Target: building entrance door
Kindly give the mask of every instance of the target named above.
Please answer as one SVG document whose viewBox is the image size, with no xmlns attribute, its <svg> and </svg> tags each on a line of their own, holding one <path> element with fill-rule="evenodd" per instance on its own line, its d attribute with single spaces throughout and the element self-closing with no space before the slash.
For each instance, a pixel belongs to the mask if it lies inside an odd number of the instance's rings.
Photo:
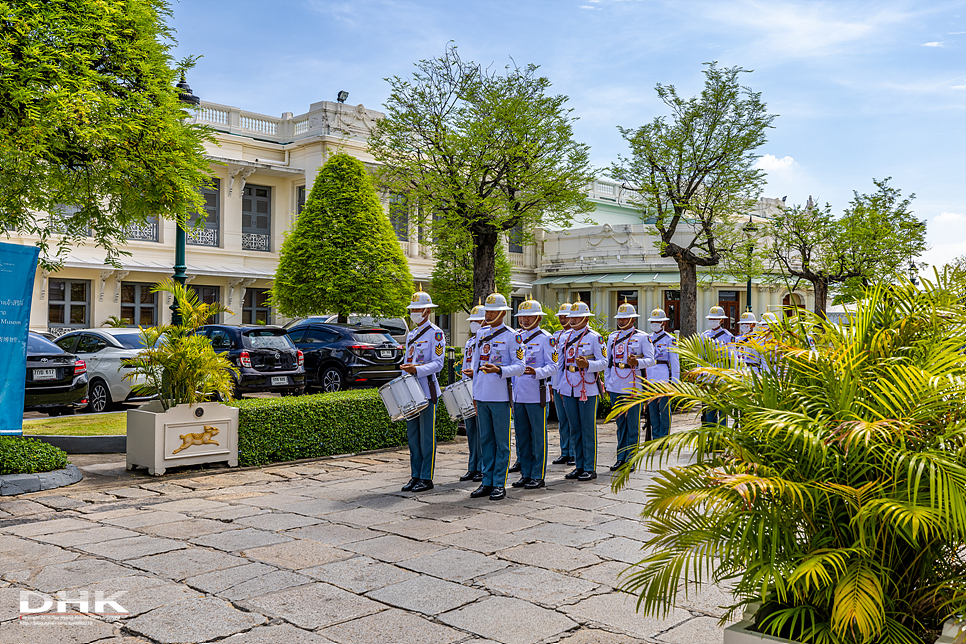
<svg viewBox="0 0 966 644">
<path fill-rule="evenodd" d="M 738 320 L 740 312 L 739 295 L 737 291 L 719 291 L 719 304 L 724 310 L 728 318 L 722 321 L 722 326 L 724 326 L 733 332 L 736 328 L 736 321 Z"/>
<path fill-rule="evenodd" d="M 675 331 L 680 330 L 680 290 L 664 290 L 664 309 L 669 320 L 668 325 L 669 329 Z"/>
</svg>

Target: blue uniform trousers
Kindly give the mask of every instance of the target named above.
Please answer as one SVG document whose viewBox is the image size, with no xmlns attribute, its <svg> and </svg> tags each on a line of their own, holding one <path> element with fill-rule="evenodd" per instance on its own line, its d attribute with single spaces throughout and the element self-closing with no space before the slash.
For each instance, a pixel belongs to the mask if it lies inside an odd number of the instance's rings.
<svg viewBox="0 0 966 644">
<path fill-rule="evenodd" d="M 639 444 L 640 436 L 640 424 L 641 404 L 637 404 L 625 413 L 616 417 L 618 443 L 617 448 L 617 461 L 626 461 L 632 457 Z M 617 407 L 628 400 L 629 396 L 614 392 L 608 392 L 613 402 L 613 407 Z"/>
<path fill-rule="evenodd" d="M 546 429 L 547 407 L 538 403 L 514 403 L 515 424 L 517 443 L 517 453 L 520 460 L 522 477 L 533 479 L 544 479 L 546 474 L 547 452 L 547 434 Z"/>
<path fill-rule="evenodd" d="M 669 397 L 662 397 L 649 402 L 647 407 L 650 419 L 651 427 L 651 438 L 655 439 L 667 436 L 670 432 L 671 417 Z"/>
<path fill-rule="evenodd" d="M 483 478 L 482 482 L 483 486 L 505 487 L 508 474 L 510 451 L 510 402 L 493 402 L 477 401 L 477 421 L 480 439 Z"/>
<path fill-rule="evenodd" d="M 701 418 L 702 425 L 710 425 L 719 424 L 727 428 L 727 417 L 717 409 L 706 408 L 702 413 Z"/>
<path fill-rule="evenodd" d="M 435 432 L 436 403 L 430 402 L 428 406 L 415 418 L 407 420 L 407 437 L 410 451 L 411 473 L 412 478 L 427 480 L 432 480 L 434 474 L 436 445 Z"/>
<path fill-rule="evenodd" d="M 554 390 L 553 394 L 556 413 L 558 418 L 559 427 L 560 449 L 561 456 L 573 457 L 574 455 L 570 426 L 561 394 Z"/>
<path fill-rule="evenodd" d="M 570 420 L 571 435 L 573 442 L 576 469 L 588 472 L 596 472 L 597 448 L 596 408 L 599 396 L 588 396 L 586 401 L 581 401 L 576 397 L 564 395 L 562 397 L 567 416 Z"/>
<path fill-rule="evenodd" d="M 482 464 L 480 442 L 480 435 L 477 422 L 477 418 L 474 416 L 469 418 L 464 419 L 468 445 L 469 458 L 468 463 L 468 472 L 482 472 Z"/>
</svg>

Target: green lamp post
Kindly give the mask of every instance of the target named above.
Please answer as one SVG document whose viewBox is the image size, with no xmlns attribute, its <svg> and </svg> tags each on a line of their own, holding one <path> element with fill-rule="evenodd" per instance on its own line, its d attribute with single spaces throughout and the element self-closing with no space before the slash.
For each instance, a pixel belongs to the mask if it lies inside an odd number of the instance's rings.
<svg viewBox="0 0 966 644">
<path fill-rule="evenodd" d="M 175 249 L 174 280 L 183 286 L 186 282 L 186 231 L 187 221 L 177 221 L 175 243 Z M 181 102 L 192 107 L 197 106 L 200 102 L 200 98 L 194 95 L 190 87 L 187 83 L 183 72 L 180 79 L 176 86 L 179 92 L 178 97 Z M 176 299 L 170 307 L 172 314 L 172 324 L 176 326 L 181 324 L 181 313 Z"/>
<path fill-rule="evenodd" d="M 747 253 L 747 262 L 748 278 L 746 288 L 746 311 L 752 311 L 752 281 L 751 272 L 752 256 L 755 236 L 758 232 L 758 228 L 752 219 L 752 216 L 749 212 L 749 220 L 743 225 L 743 232 L 748 240 Z"/>
</svg>

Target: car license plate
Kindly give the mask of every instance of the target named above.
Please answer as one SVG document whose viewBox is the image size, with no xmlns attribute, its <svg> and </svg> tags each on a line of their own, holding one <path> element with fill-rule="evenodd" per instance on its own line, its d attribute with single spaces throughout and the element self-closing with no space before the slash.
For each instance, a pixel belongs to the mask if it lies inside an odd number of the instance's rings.
<svg viewBox="0 0 966 644">
<path fill-rule="evenodd" d="M 379 357 L 384 358 L 391 358 L 393 357 L 394 351 L 390 350 L 380 350 L 379 353 Z"/>
<path fill-rule="evenodd" d="M 51 380 L 56 379 L 56 369 L 33 369 L 33 378 L 35 381 L 40 380 Z"/>
<path fill-rule="evenodd" d="M 271 379 L 271 385 L 288 385 L 289 381 L 287 376 L 272 376 Z"/>
</svg>

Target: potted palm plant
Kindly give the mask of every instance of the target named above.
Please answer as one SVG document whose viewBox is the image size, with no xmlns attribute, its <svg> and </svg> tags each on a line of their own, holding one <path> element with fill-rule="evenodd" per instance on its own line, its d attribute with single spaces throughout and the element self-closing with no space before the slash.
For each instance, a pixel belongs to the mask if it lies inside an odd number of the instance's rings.
<svg viewBox="0 0 966 644">
<path fill-rule="evenodd" d="M 211 400 L 218 398 L 229 400 L 237 368 L 223 355 L 215 352 L 207 337 L 196 332 L 213 315 L 231 312 L 221 305 L 200 302 L 195 292 L 169 279 L 154 286 L 152 292 L 166 292 L 173 296 L 181 316 L 180 324 L 141 328 L 143 350 L 127 364 L 126 379 L 144 375 L 145 382 L 136 386 L 139 394 L 157 396 L 157 400 L 127 413 L 127 470 L 144 465 L 152 475 L 163 475 L 167 467 L 225 461 L 231 466 L 237 466 L 238 409 Z"/>
<path fill-rule="evenodd" d="M 872 289 L 846 328 L 805 312 L 758 336 L 757 349 L 764 358 L 764 368 L 752 372 L 737 362 L 732 348 L 719 348 L 692 337 L 679 343 L 680 355 L 696 366 L 679 382 L 647 382 L 637 402 L 668 395 L 681 407 L 715 407 L 733 419 L 732 426 L 706 425 L 644 444 L 629 465 L 661 466 L 685 454 L 689 464 L 668 466 L 653 478 L 642 515 L 647 531 L 655 535 L 648 543 L 650 554 L 625 574 L 622 589 L 639 595 L 639 609 L 656 616 L 668 612 L 681 589 L 708 582 L 731 586 L 735 600 L 722 624 L 745 612 L 746 619 L 725 630 L 725 643 L 798 642 L 805 644 L 927 644 L 965 639 L 957 623 L 966 611 L 966 282 L 937 273 L 936 280 L 918 288 L 909 283 Z M 627 467 L 613 485 L 620 490 L 629 474 Z"/>
</svg>

